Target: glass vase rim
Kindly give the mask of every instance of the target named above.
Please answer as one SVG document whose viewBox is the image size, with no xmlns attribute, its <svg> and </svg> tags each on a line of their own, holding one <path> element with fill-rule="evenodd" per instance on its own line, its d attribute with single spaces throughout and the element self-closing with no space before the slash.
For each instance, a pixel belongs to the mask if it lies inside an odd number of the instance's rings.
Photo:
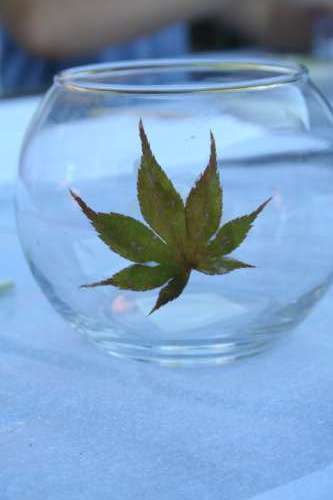
<svg viewBox="0 0 333 500">
<path fill-rule="evenodd" d="M 304 65 L 288 61 L 281 61 L 277 59 L 257 58 L 232 58 L 210 57 L 189 57 L 185 58 L 155 59 L 144 59 L 133 61 L 125 61 L 87 65 L 74 67 L 64 70 L 54 77 L 55 84 L 65 88 L 70 91 L 97 93 L 102 92 L 121 94 L 151 95 L 180 94 L 195 94 L 219 92 L 236 92 L 269 89 L 279 86 L 299 82 L 308 78 L 308 70 Z M 140 74 L 166 73 L 168 70 L 209 72 L 222 73 L 237 71 L 251 71 L 263 74 L 252 78 L 241 78 L 236 81 L 201 81 L 181 83 L 145 84 L 112 81 L 121 76 L 125 78 L 131 75 Z M 97 79 L 107 75 L 111 81 L 101 81 Z M 264 76 L 271 71 L 272 76 Z"/>
</svg>

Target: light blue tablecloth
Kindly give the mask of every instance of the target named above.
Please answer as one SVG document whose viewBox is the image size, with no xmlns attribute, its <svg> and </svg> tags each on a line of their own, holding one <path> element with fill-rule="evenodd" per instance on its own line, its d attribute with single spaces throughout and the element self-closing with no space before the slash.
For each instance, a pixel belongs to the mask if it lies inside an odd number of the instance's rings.
<svg viewBox="0 0 333 500">
<path fill-rule="evenodd" d="M 22 131 L 36 101 L 23 101 L 0 105 L 0 122 L 4 128 L 0 151 L 3 165 L 0 198 L 0 272 L 16 279 L 16 290 L 0 304 L 0 500 L 110 500 L 194 500 L 331 500 L 333 496 L 333 334 L 332 291 L 320 304 L 306 322 L 271 351 L 254 358 L 219 368 L 169 369 L 115 359 L 101 352 L 73 332 L 53 311 L 35 285 L 20 252 L 8 210 L 4 183 L 10 184 Z M 15 119 L 21 110 L 20 123 Z"/>
</svg>

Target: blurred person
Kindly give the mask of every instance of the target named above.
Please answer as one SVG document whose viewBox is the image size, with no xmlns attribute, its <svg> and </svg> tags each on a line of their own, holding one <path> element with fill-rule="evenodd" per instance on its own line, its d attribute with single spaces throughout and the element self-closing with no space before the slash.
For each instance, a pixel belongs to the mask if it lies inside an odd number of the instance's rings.
<svg viewBox="0 0 333 500">
<path fill-rule="evenodd" d="M 202 9 L 199 0 L 171 0 L 166 7 L 161 0 L 137 0 L 133 2 L 129 0 L 97 0 L 93 2 L 81 0 L 0 0 L 0 19 L 4 28 L 0 31 L 1 43 L 1 85 L 5 92 L 32 92 L 50 84 L 55 73 L 70 66 L 100 62 L 146 58 L 180 56 L 188 51 L 187 27 L 180 21 L 189 17 L 189 5 L 197 3 L 198 15 Z"/>
<path fill-rule="evenodd" d="M 333 0 L 323 0 L 319 1 L 313 0 L 251 0 L 246 1 L 236 0 L 224 4 L 223 9 L 212 19 L 206 18 L 202 21 L 194 22 L 194 29 L 193 46 L 195 51 L 219 50 L 233 48 L 256 47 L 281 52 L 312 52 L 317 41 L 316 38 L 322 25 L 329 25 L 333 33 Z"/>
<path fill-rule="evenodd" d="M 315 27 L 318 20 L 326 15 L 332 15 L 333 11 L 333 0 L 251 0 L 242 2 L 236 12 L 231 2 L 225 9 L 220 23 L 232 28 L 246 39 L 248 43 L 255 43 L 266 48 L 281 51 L 310 52 L 312 48 Z"/>
<path fill-rule="evenodd" d="M 184 54 L 189 50 L 186 22 L 205 15 L 220 20 L 224 25 L 245 37 L 249 42 L 279 49 L 289 48 L 293 50 L 308 49 L 311 44 L 312 23 L 314 18 L 324 10 L 333 8 L 333 0 L 221 0 L 134 0 L 50 0 L 0 0 L 0 17 L 3 27 L 1 35 L 1 50 L 2 84 L 5 89 L 23 90 L 30 91 L 49 84 L 54 74 L 65 67 L 86 63 L 157 57 L 170 57 Z"/>
</svg>

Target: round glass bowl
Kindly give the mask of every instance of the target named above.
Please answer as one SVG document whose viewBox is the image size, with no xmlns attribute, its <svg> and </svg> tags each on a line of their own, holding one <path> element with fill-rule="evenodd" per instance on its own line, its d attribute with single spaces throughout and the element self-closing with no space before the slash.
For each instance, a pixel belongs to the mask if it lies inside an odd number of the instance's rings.
<svg viewBox="0 0 333 500">
<path fill-rule="evenodd" d="M 220 363 L 256 353 L 303 320 L 331 284 L 333 267 L 331 250 L 326 243 L 326 234 L 333 228 L 332 191 L 333 181 L 332 114 L 328 104 L 311 82 L 305 68 L 294 65 L 252 60 L 187 59 L 147 61 L 75 68 L 59 74 L 45 97 L 28 131 L 22 153 L 17 195 L 17 215 L 20 238 L 33 274 L 55 309 L 73 326 L 111 354 L 174 365 L 189 363 Z M 140 119 L 143 124 L 154 155 L 184 201 L 207 165 L 210 151 L 210 130 L 216 139 L 218 168 L 223 189 L 223 223 L 252 212 L 269 197 L 273 199 L 258 216 L 244 241 L 229 257 L 257 267 L 240 269 L 223 275 L 209 275 L 194 271 L 180 297 L 150 315 L 160 289 L 141 291 L 122 290 L 112 285 L 86 289 L 81 286 L 108 278 L 133 263 L 108 247 L 98 236 L 87 217 L 70 194 L 71 189 L 96 212 L 124 214 L 147 224 L 140 211 L 137 183 L 141 160 Z M 159 215 L 159 192 L 154 213 Z M 155 266 L 157 262 L 146 262 L 146 266 Z"/>
</svg>

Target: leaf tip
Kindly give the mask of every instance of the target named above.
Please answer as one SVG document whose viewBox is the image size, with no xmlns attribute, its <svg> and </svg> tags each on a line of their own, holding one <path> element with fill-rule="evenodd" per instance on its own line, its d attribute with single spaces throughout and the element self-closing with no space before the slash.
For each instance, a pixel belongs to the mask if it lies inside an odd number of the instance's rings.
<svg viewBox="0 0 333 500">
<path fill-rule="evenodd" d="M 72 189 L 70 187 L 69 192 L 70 194 L 73 199 L 76 203 L 80 205 L 83 201 L 80 197 L 79 194 Z"/>
<path fill-rule="evenodd" d="M 155 312 L 159 310 L 163 305 L 165 305 L 160 299 L 160 297 L 159 297 L 156 303 L 153 308 L 148 314 L 148 316 L 150 316 Z"/>
<path fill-rule="evenodd" d="M 210 130 L 210 135 L 211 147 L 215 149 L 216 149 L 216 142 L 215 137 L 212 130 Z"/>
<path fill-rule="evenodd" d="M 139 131 L 141 142 L 142 147 L 142 151 L 144 155 L 148 153 L 150 153 L 150 147 L 147 135 L 146 134 L 142 118 L 140 118 L 139 125 Z"/>
<path fill-rule="evenodd" d="M 114 280 L 114 277 L 111 278 L 97 282 L 86 284 L 80 286 L 81 289 L 86 289 L 95 288 L 103 286 L 117 286 L 117 285 Z"/>
<path fill-rule="evenodd" d="M 148 314 L 148 316 L 150 316 L 158 309 L 155 305 L 154 307 Z"/>
<path fill-rule="evenodd" d="M 262 212 L 271 201 L 272 201 L 273 197 L 271 197 L 267 200 L 261 205 L 260 206 L 257 211 L 258 213 L 258 214 Z"/>
<path fill-rule="evenodd" d="M 161 302 L 161 297 L 159 296 L 157 301 L 152 309 L 148 314 L 148 316 L 152 316 L 151 315 L 158 310 L 164 305 L 162 301 Z"/>
<path fill-rule="evenodd" d="M 218 176 L 217 165 L 217 154 L 216 143 L 214 135 L 212 131 L 210 131 L 210 138 L 211 142 L 210 147 L 210 156 L 208 168 L 209 170 L 213 170 Z"/>
<path fill-rule="evenodd" d="M 71 189 L 69 190 L 70 194 L 74 200 L 79 206 L 85 215 L 91 220 L 95 218 L 96 214 L 96 212 L 90 208 L 74 190 Z"/>
<path fill-rule="evenodd" d="M 89 289 L 96 288 L 102 284 L 99 283 L 94 283 L 90 284 L 84 284 L 80 286 L 80 289 Z"/>
<path fill-rule="evenodd" d="M 216 158 L 216 141 L 213 133 L 211 129 L 210 131 L 210 135 L 211 149 L 211 156 Z"/>
</svg>

